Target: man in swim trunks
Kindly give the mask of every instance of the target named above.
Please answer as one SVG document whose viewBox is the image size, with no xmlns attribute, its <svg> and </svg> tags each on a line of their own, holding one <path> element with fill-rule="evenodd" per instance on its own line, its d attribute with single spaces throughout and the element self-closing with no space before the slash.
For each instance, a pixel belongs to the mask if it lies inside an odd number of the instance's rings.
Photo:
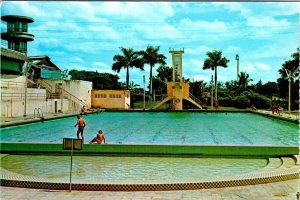
<svg viewBox="0 0 300 200">
<path fill-rule="evenodd" d="M 102 132 L 102 130 L 99 130 L 97 136 L 90 141 L 89 144 L 91 144 L 95 142 L 98 142 L 96 143 L 101 144 L 103 140 L 105 145 L 106 143 L 105 138 Z"/>
<path fill-rule="evenodd" d="M 77 123 L 75 124 L 75 128 L 78 124 L 77 137 L 79 139 L 80 139 L 79 134 L 81 134 L 82 142 L 83 144 L 84 142 L 84 138 L 83 133 L 85 125 L 86 125 L 84 120 L 82 119 L 80 115 L 77 115 Z"/>
</svg>

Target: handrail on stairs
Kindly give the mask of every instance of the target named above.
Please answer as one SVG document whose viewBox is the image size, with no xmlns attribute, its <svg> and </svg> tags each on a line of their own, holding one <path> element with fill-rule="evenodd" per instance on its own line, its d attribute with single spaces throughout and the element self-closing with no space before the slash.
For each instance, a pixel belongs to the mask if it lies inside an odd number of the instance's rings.
<svg viewBox="0 0 300 200">
<path fill-rule="evenodd" d="M 52 87 L 53 89 L 52 85 L 42 79 L 39 79 L 39 82 L 43 84 L 47 85 L 47 87 L 49 87 L 51 91 L 48 91 L 52 93 Z"/>
<path fill-rule="evenodd" d="M 192 99 L 200 105 L 203 106 L 203 103 L 196 97 L 194 95 L 190 93 L 189 95 L 191 99 Z"/>
<path fill-rule="evenodd" d="M 64 93 L 66 93 L 73 98 L 78 102 L 83 105 L 87 106 L 87 104 L 72 94 L 68 91 L 64 89 L 60 86 L 58 87 L 64 91 Z"/>
</svg>

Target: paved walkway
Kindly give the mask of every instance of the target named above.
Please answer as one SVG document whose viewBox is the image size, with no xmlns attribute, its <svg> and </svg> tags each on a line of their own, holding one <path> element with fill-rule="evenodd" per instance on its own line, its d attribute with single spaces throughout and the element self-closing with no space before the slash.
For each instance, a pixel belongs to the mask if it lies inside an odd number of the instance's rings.
<svg viewBox="0 0 300 200">
<path fill-rule="evenodd" d="M 27 115 L 26 117 L 22 116 L 14 117 L 10 117 L 4 118 L 6 117 L 1 117 L 1 123 L 4 124 L 10 123 L 13 122 L 24 121 L 28 120 L 39 119 L 39 117 L 35 118 L 34 119 L 34 115 Z M 77 113 L 48 113 L 43 115 L 44 118 L 52 118 L 66 116 L 73 115 Z"/>
<path fill-rule="evenodd" d="M 290 114 L 286 113 L 288 112 L 282 112 L 280 113 L 280 117 L 291 119 L 295 120 L 299 120 L 299 113 L 298 115 Z M 268 114 L 276 116 L 279 116 L 278 114 L 272 114 L 272 111 L 264 110 L 257 110 L 257 112 Z"/>
<path fill-rule="evenodd" d="M 184 199 L 189 200 L 235 200 L 239 199 L 260 200 L 295 200 L 297 199 L 296 195 L 299 191 L 300 178 L 295 180 L 292 180 L 274 183 L 247 186 L 233 187 L 214 189 L 190 190 L 174 191 L 159 191 L 137 192 L 123 192 L 89 191 L 63 191 L 39 189 L 12 188 L 8 187 L 0 187 L 1 191 L 1 199 L 8 200 L 62 200 L 86 200 L 90 199 L 113 200 L 180 200 Z"/>
</svg>

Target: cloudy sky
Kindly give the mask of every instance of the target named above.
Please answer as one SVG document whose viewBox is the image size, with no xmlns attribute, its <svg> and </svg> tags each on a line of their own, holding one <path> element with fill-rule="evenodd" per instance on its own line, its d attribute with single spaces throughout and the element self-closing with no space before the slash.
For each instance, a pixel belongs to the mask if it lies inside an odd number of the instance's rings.
<svg viewBox="0 0 300 200">
<path fill-rule="evenodd" d="M 248 73 L 255 83 L 260 80 L 264 82 L 275 81 L 279 77 L 278 70 L 284 61 L 290 59 L 290 55 L 295 52 L 299 43 L 298 14 L 299 4 L 295 2 L 283 2 L 279 3 L 261 2 L 252 3 L 238 2 L 133 2 L 24 2 L 2 2 L 1 9 L 1 15 L 24 15 L 34 18 L 34 23 L 29 25 L 29 33 L 35 34 L 35 40 L 28 45 L 28 56 L 46 55 L 50 57 L 53 62 L 63 70 L 69 69 L 89 70 L 117 74 L 111 70 L 114 55 L 120 53 L 119 47 L 132 48 L 136 50 L 146 49 L 147 45 L 161 46 L 160 52 L 166 55 L 168 65 L 171 66 L 171 57 L 169 53 L 169 48 L 179 49 L 184 47 L 183 64 L 183 72 L 185 78 L 208 81 L 213 73 L 211 70 L 201 70 L 207 52 L 215 49 L 222 50 L 224 56 L 230 60 L 228 69 L 218 68 L 218 80 L 223 82 L 236 79 L 236 64 L 235 55 L 240 54 L 240 70 Z M 130 70 L 130 80 L 142 85 L 143 75 L 149 77 L 149 66 L 145 65 L 145 71 Z M 120 81 L 125 82 L 125 69 L 119 73 Z M 6 23 L 1 21 L 1 31 L 6 31 Z M 1 40 L 2 46 L 8 44 Z"/>
</svg>

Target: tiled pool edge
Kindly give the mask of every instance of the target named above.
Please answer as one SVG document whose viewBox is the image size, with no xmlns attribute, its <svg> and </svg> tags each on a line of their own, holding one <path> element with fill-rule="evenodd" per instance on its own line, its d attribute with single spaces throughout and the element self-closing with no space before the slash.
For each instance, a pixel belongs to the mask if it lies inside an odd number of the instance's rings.
<svg viewBox="0 0 300 200">
<path fill-rule="evenodd" d="M 206 156 L 262 156 L 271 157 L 290 156 L 299 154 L 299 146 L 257 146 L 242 145 L 238 146 L 234 145 L 159 145 L 143 144 L 108 144 L 102 145 L 84 144 L 82 150 L 74 150 L 73 155 L 116 155 L 123 156 L 121 155 L 136 156 Z M 0 143 L 0 152 L 3 154 L 25 154 L 64 155 L 70 155 L 70 150 L 63 150 L 62 144 L 54 143 Z"/>
<path fill-rule="evenodd" d="M 137 183 L 133 182 L 123 183 L 77 183 L 79 182 L 72 183 L 72 189 L 75 190 L 98 191 L 156 191 L 179 190 L 190 190 L 203 189 L 216 188 L 231 187 L 251 185 L 261 184 L 284 181 L 299 178 L 299 166 L 295 164 L 295 165 L 289 168 L 284 167 L 284 162 L 281 167 L 270 172 L 264 172 L 252 173 L 241 176 L 229 178 L 223 178 L 208 180 L 198 181 L 174 182 L 152 183 Z M 70 186 L 66 180 L 62 181 L 52 182 L 55 180 L 51 179 L 34 177 L 20 175 L 13 173 L 11 173 L 6 170 L 1 168 L 1 186 L 43 189 L 68 190 Z"/>
</svg>

